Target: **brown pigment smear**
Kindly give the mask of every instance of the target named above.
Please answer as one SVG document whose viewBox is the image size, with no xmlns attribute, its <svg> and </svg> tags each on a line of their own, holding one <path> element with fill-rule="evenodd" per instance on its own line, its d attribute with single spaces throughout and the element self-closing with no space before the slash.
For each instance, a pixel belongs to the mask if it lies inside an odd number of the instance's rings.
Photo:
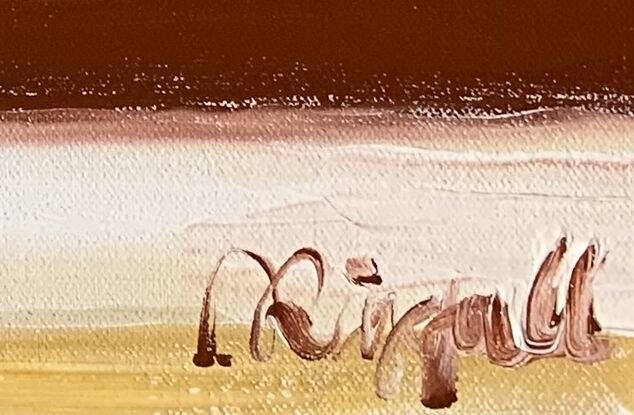
<svg viewBox="0 0 634 415">
<path fill-rule="evenodd" d="M 211 366 L 216 359 L 223 366 L 229 366 L 231 356 L 216 354 L 215 314 L 211 330 L 209 326 L 213 283 L 223 260 L 232 252 L 244 253 L 256 261 L 270 278 L 270 283 L 257 305 L 251 329 L 250 345 L 252 357 L 260 362 L 271 356 L 262 353 L 259 342 L 263 317 L 262 310 L 266 302 L 272 299 L 273 303 L 267 308 L 266 317 L 273 317 L 293 352 L 305 360 L 318 360 L 330 355 L 337 356 L 353 335 L 360 331 L 362 335 L 361 351 L 364 358 L 372 358 L 378 347 L 383 333 L 389 332 L 376 369 L 375 380 L 377 395 L 386 400 L 398 395 L 403 375 L 404 363 L 398 347 L 404 343 L 407 349 L 418 354 L 422 370 L 421 403 L 428 408 L 448 408 L 457 400 L 457 350 L 485 353 L 492 364 L 505 367 L 518 367 L 540 358 L 567 356 L 577 362 L 592 363 L 609 358 L 611 343 L 606 339 L 592 337 L 601 328 L 594 315 L 592 280 L 605 264 L 606 256 L 598 260 L 598 244 L 591 243 L 578 260 L 572 272 L 563 316 L 553 325 L 558 327 L 547 348 L 523 350 L 515 344 L 507 303 L 501 299 L 499 294 L 487 296 L 473 295 L 456 303 L 458 296 L 457 282 L 453 279 L 441 305 L 432 297 L 419 303 L 406 312 L 394 326 L 394 292 L 380 299 L 366 298 L 360 327 L 344 337 L 341 320 L 347 310 L 345 306 L 340 312 L 332 339 L 320 342 L 311 334 L 312 322 L 306 310 L 289 301 L 280 301 L 276 292 L 278 284 L 291 267 L 299 261 L 309 260 L 315 268 L 318 281 L 317 300 L 325 283 L 324 260 L 319 252 L 311 248 L 303 248 L 295 252 L 276 273 L 267 258 L 239 249 L 233 250 L 221 257 L 206 289 L 198 340 L 198 352 L 194 359 L 201 366 Z M 547 288 L 547 307 L 531 309 L 542 311 L 543 315 L 534 314 L 536 320 L 551 327 L 552 321 L 545 318 L 554 308 L 552 282 L 566 249 L 566 240 L 561 237 L 540 268 L 533 287 Z M 346 263 L 348 281 L 354 284 L 354 274 L 365 273 L 370 266 L 376 271 L 376 262 L 367 259 L 351 258 Z M 429 320 L 418 338 L 415 332 L 416 326 Z M 539 289 L 532 289 L 529 297 L 541 295 Z M 527 329 L 523 326 L 521 335 L 527 338 Z"/>
<path fill-rule="evenodd" d="M 421 384 L 421 402 L 425 407 L 434 409 L 450 407 L 457 399 L 456 383 L 457 379 L 457 352 L 451 327 L 447 327 L 441 330 L 435 330 L 427 335 L 423 334 L 420 348 L 422 369 Z M 441 304 L 441 309 L 446 309 L 455 305 L 457 294 L 457 282 L 453 279 Z"/>
<path fill-rule="evenodd" d="M 454 343 L 449 339 L 451 331 L 446 329 L 423 338 L 421 344 L 421 362 L 422 366 L 421 389 L 421 402 L 425 407 L 434 409 L 447 408 L 457 401 L 457 392 L 456 388 L 457 376 L 457 354 Z"/>
<path fill-rule="evenodd" d="M 291 255 L 270 280 L 270 284 L 261 297 L 254 312 L 249 343 L 252 357 L 258 361 L 264 361 L 269 359 L 272 353 L 272 346 L 269 353 L 265 354 L 261 349 L 260 341 L 265 315 L 263 311 L 265 304 L 272 298 L 274 305 L 278 302 L 274 296 L 277 287 L 282 279 L 293 265 L 306 260 L 312 263 L 315 269 L 317 278 L 317 288 L 316 301 L 321 294 L 325 281 L 325 262 L 321 254 L 313 248 L 301 248 Z M 300 321 L 301 317 L 295 320 Z"/>
<path fill-rule="evenodd" d="M 564 255 L 567 251 L 567 240 L 564 236 L 557 240 L 555 248 L 550 251 L 542 263 L 534 279 L 527 303 L 525 335 L 525 339 L 528 345 L 536 349 L 552 347 L 557 337 L 561 316 L 557 314 L 556 309 L 557 293 L 558 289 L 554 282 L 562 268 Z"/>
<path fill-rule="evenodd" d="M 483 296 L 472 296 L 462 300 L 455 308 L 457 309 L 456 314 L 456 320 L 453 326 L 453 333 L 456 346 L 460 351 L 479 352 L 483 352 L 484 327 L 484 320 L 486 317 L 486 308 L 487 298 Z"/>
<path fill-rule="evenodd" d="M 441 334 L 450 334 L 459 325 L 467 325 L 457 319 L 459 310 L 469 304 L 473 309 L 473 314 L 482 316 L 482 320 L 478 325 L 484 328 L 484 335 L 486 347 L 486 353 L 492 363 L 505 367 L 516 366 L 528 360 L 529 355 L 514 346 L 507 315 L 501 303 L 494 307 L 489 321 L 487 312 L 498 297 L 474 295 L 470 298 L 464 299 L 459 304 L 455 304 L 441 310 L 424 329 L 421 335 L 421 358 L 423 375 L 422 379 L 421 402 L 427 408 L 446 408 L 451 406 L 457 399 L 456 383 L 457 379 L 457 348 L 453 342 L 449 343 L 453 338 Z M 462 332 L 469 330 L 465 327 L 461 327 Z"/>
<path fill-rule="evenodd" d="M 594 301 L 592 301 L 590 307 L 590 311 L 588 317 L 588 333 L 591 335 L 602 330 L 601 326 L 596 317 L 594 310 Z"/>
<path fill-rule="evenodd" d="M 542 106 L 630 107 L 626 100 L 598 95 L 581 101 L 556 95 L 611 92 L 633 94 L 634 31 L 630 30 L 634 9 L 628 0 L 614 0 L 598 6 L 589 0 L 483 2 L 476 7 L 467 0 L 448 2 L 393 1 L 298 1 L 154 0 L 24 0 L 3 2 L 0 8 L 0 80 L 0 109 L 33 108 L 152 106 L 163 108 L 185 106 L 219 108 L 223 100 L 245 108 L 262 103 L 286 106 L 316 105 L 321 107 L 366 106 L 396 106 L 449 107 L 458 111 L 476 108 L 505 112 Z M 475 100 L 460 99 L 473 93 Z"/>
<path fill-rule="evenodd" d="M 433 296 L 422 301 L 411 308 L 402 316 L 388 336 L 377 366 L 376 373 L 375 383 L 377 395 L 384 399 L 393 399 L 400 393 L 400 386 L 404 373 L 404 361 L 398 348 L 404 344 L 409 351 L 419 352 L 419 341 L 414 331 L 415 326 L 427 320 L 440 310 L 440 304 Z"/>
<path fill-rule="evenodd" d="M 318 295 L 320 294 L 324 284 L 323 261 L 320 255 L 310 248 L 300 249 L 289 258 L 280 270 L 276 272 L 272 262 L 267 258 L 246 250 L 236 248 L 227 252 L 219 259 L 206 287 L 200 316 L 197 346 L 197 351 L 193 358 L 194 365 L 201 367 L 207 367 L 213 365 L 216 359 L 221 366 L 231 366 L 231 355 L 221 355 L 217 353 L 215 306 L 213 293 L 217 276 L 221 266 L 228 256 L 235 253 L 244 254 L 256 261 L 266 274 L 270 283 L 267 290 L 275 302 L 280 298 L 277 290 L 277 283 L 273 286 L 274 281 L 279 282 L 280 272 L 286 273 L 297 258 L 311 257 L 315 265 L 318 275 Z M 259 344 L 262 329 L 259 321 L 254 320 L 252 324 L 252 332 L 250 341 L 253 354 L 254 343 Z M 210 328 L 209 320 L 213 321 Z"/>
<path fill-rule="evenodd" d="M 489 297 L 488 305 L 490 317 L 484 321 L 485 325 L 485 341 L 488 359 L 493 363 L 500 366 L 509 367 L 515 367 L 527 363 L 530 359 L 531 355 L 517 347 L 514 342 L 512 334 L 512 330 L 508 313 L 508 305 L 499 298 L 499 294 L 494 296 Z"/>
<path fill-rule="evenodd" d="M 235 253 L 244 254 L 256 261 L 266 274 L 270 282 L 275 272 L 275 269 L 270 260 L 264 257 L 247 250 L 237 248 L 229 251 L 222 256 L 217 263 L 215 268 L 210 277 L 206 287 L 199 322 L 199 327 L 197 343 L 197 351 L 193 358 L 193 363 L 199 367 L 208 367 L 213 365 L 217 361 L 222 366 L 231 366 L 231 355 L 217 354 L 216 332 L 216 318 L 214 297 L 213 293 L 217 276 L 221 266 L 228 256 Z M 273 296 L 277 299 L 277 292 L 274 290 Z M 208 322 L 212 321 L 211 328 Z"/>
<path fill-rule="evenodd" d="M 346 276 L 353 284 L 364 286 L 368 284 L 373 285 L 381 285 L 383 281 L 381 277 L 378 273 L 378 267 L 374 259 L 366 256 L 362 257 L 347 258 L 345 266 L 346 270 Z"/>
<path fill-rule="evenodd" d="M 222 366 L 231 366 L 231 355 L 217 354 L 216 332 L 215 334 L 216 325 L 215 312 L 211 328 L 209 326 L 209 321 L 210 315 L 209 308 L 211 291 L 207 289 L 203 302 L 203 309 L 200 317 L 197 344 L 197 351 L 193 358 L 193 363 L 198 367 L 208 367 L 213 365 L 216 361 Z"/>
<path fill-rule="evenodd" d="M 266 317 L 273 317 L 276 321 L 283 337 L 285 338 L 293 352 L 303 359 L 310 360 L 318 360 L 330 355 L 337 356 L 353 335 L 360 331 L 361 335 L 361 354 L 364 359 L 372 360 L 379 346 L 381 340 L 394 327 L 394 307 L 395 293 L 390 293 L 384 298 L 373 300 L 369 297 L 365 301 L 362 317 L 362 326 L 344 336 L 341 321 L 346 312 L 346 306 L 342 309 L 339 315 L 332 338 L 327 341 L 318 341 L 311 333 L 312 322 L 307 312 L 301 307 L 295 304 L 276 301 L 269 307 L 266 313 Z M 346 262 L 347 273 L 349 277 L 369 263 L 376 270 L 376 261 L 365 258 L 349 258 Z M 348 279 L 354 281 L 353 277 Z"/>
<path fill-rule="evenodd" d="M 375 275 L 367 276 L 361 276 L 357 277 L 354 281 L 359 285 L 368 285 L 366 284 L 375 285 L 381 285 L 383 281 L 381 276 L 377 274 L 373 274 Z"/>
<path fill-rule="evenodd" d="M 386 297 L 377 300 L 367 296 L 362 313 L 361 340 L 361 353 L 363 359 L 372 360 L 383 338 L 388 335 L 394 326 L 394 311 L 395 293 L 391 292 Z"/>
<path fill-rule="evenodd" d="M 302 308 L 292 303 L 278 301 L 273 303 L 267 310 L 266 315 L 275 318 L 280 328 L 282 334 L 287 341 L 292 351 L 301 358 L 307 360 L 318 360 L 327 356 L 333 352 L 342 341 L 342 330 L 339 317 L 334 334 L 331 340 L 325 342 L 321 342 L 315 339 L 310 332 L 312 326 L 312 322 L 306 311 Z"/>
<path fill-rule="evenodd" d="M 598 246 L 594 243 L 589 245 L 580 257 L 574 267 L 569 285 L 566 307 L 566 322 L 567 330 L 565 339 L 567 356 L 576 361 L 587 363 L 592 363 L 609 358 L 611 347 L 609 340 L 604 338 L 596 338 L 592 335 L 595 326 L 594 319 L 592 283 L 594 278 L 605 262 L 606 257 L 598 258 Z"/>
</svg>

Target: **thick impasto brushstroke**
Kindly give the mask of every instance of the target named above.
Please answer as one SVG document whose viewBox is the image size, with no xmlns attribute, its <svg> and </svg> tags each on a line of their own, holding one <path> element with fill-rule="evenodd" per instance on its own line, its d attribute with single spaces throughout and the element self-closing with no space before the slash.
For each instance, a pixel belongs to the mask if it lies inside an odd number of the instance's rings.
<svg viewBox="0 0 634 415">
<path fill-rule="evenodd" d="M 318 360 L 339 354 L 349 338 L 361 330 L 361 357 L 372 360 L 383 337 L 387 335 L 376 369 L 376 392 L 383 399 L 393 399 L 398 393 L 404 370 L 401 354 L 404 347 L 418 354 L 422 372 L 421 402 L 427 408 L 448 408 L 457 400 L 457 361 L 459 352 L 484 353 L 492 364 L 510 368 L 523 366 L 537 359 L 566 356 L 577 362 L 592 363 L 608 359 L 611 348 L 609 339 L 593 337 L 596 328 L 600 326 L 594 320 L 593 309 L 592 280 L 605 262 L 605 256 L 599 257 L 599 246 L 593 242 L 583 252 L 572 271 L 565 308 L 557 320 L 553 320 L 557 285 L 552 279 L 567 251 L 565 236 L 557 240 L 553 250 L 547 254 L 536 274 L 526 302 L 526 327 L 521 327 L 521 335 L 525 342 L 533 341 L 539 347 L 525 349 L 516 344 L 507 302 L 497 293 L 493 295 L 471 295 L 458 301 L 459 286 L 457 281 L 452 280 L 448 290 L 440 302 L 432 297 L 417 304 L 409 310 L 394 324 L 394 302 L 397 295 L 392 292 L 382 299 L 367 296 L 361 317 L 361 326 L 345 333 L 340 320 L 346 312 L 346 307 L 340 311 L 332 337 L 328 340 L 318 340 L 311 332 L 313 322 L 305 310 L 291 301 L 274 299 L 265 314 L 274 319 L 281 335 L 295 354 L 304 360 Z M 269 285 L 257 306 L 252 326 L 252 331 L 261 331 L 261 308 L 291 265 L 305 258 L 313 262 L 319 281 L 319 293 L 324 282 L 323 259 L 316 249 L 302 248 L 292 255 L 280 269 L 271 276 Z M 370 266 L 376 271 L 376 263 L 365 256 L 346 260 L 347 280 L 352 286 L 357 284 L 353 277 Z M 253 359 L 265 360 L 259 350 L 257 337 L 252 334 L 251 347 Z M 209 316 L 208 288 L 201 318 L 201 333 Z M 248 253 L 252 258 L 256 258 L 265 270 L 273 270 L 272 266 L 259 255 Z M 207 350 L 215 355 L 215 338 L 211 337 Z M 528 328 L 532 323 L 535 331 L 529 332 Z M 535 306 L 545 302 L 546 307 Z M 415 328 L 423 323 L 422 330 Z"/>
<path fill-rule="evenodd" d="M 395 293 L 391 292 L 383 298 L 376 298 L 371 296 L 367 296 L 362 313 L 361 338 L 361 355 L 364 359 L 373 360 L 380 343 L 389 332 L 393 329 L 395 322 L 394 318 L 395 297 Z"/>
<path fill-rule="evenodd" d="M 447 408 L 457 401 L 457 392 L 456 388 L 457 376 L 457 350 L 450 327 L 440 330 L 424 330 L 420 343 L 421 377 L 421 403 L 426 407 L 434 409 Z M 457 284 L 452 281 L 448 290 L 441 302 L 441 312 L 455 304 L 457 300 Z"/>
<path fill-rule="evenodd" d="M 374 259 L 367 257 L 361 257 L 359 258 L 349 258 L 346 262 L 345 268 L 346 270 L 346 275 L 350 281 L 357 285 L 379 285 L 382 283 L 382 279 L 379 274 L 378 267 Z"/>
<path fill-rule="evenodd" d="M 219 270 L 226 258 L 230 255 L 236 253 L 244 254 L 254 260 L 262 269 L 271 282 L 275 273 L 275 269 L 270 260 L 247 250 L 235 249 L 226 253 L 218 262 L 216 267 L 209 278 L 203 299 L 203 304 L 200 316 L 197 352 L 193 357 L 193 361 L 196 366 L 203 367 L 213 366 L 216 360 L 221 366 L 231 366 L 231 355 L 217 354 L 216 332 L 216 315 L 214 297 L 214 289 Z M 277 300 L 277 290 L 273 290 L 273 298 Z M 209 323 L 211 319 L 211 328 Z"/>
<path fill-rule="evenodd" d="M 419 340 L 414 330 L 414 327 L 426 321 L 440 310 L 440 304 L 433 296 L 418 303 L 411 308 L 400 318 L 387 338 L 384 348 L 377 365 L 375 382 L 377 394 L 384 399 L 393 399 L 400 393 L 400 385 L 403 379 L 404 373 L 404 360 L 401 354 L 403 345 L 407 350 L 419 352 Z"/>
<path fill-rule="evenodd" d="M 557 241 L 554 249 L 550 251 L 541 265 L 536 276 L 535 276 L 527 304 L 526 319 L 526 342 L 531 346 L 537 348 L 550 347 L 556 339 L 559 324 L 561 317 L 556 309 L 557 291 L 556 279 L 561 271 L 562 261 L 567 250 L 567 241 L 564 236 Z"/>
<path fill-rule="evenodd" d="M 600 250 L 598 244 L 592 243 L 585 250 L 573 269 L 568 290 L 568 300 L 566 304 L 566 323 L 567 327 L 565 340 L 567 356 L 575 360 L 588 363 L 604 360 L 609 357 L 611 349 L 609 340 L 601 338 L 596 338 L 592 335 L 599 326 L 595 321 L 592 308 L 593 298 L 592 283 L 598 272 L 604 266 L 606 257 Z"/>
</svg>

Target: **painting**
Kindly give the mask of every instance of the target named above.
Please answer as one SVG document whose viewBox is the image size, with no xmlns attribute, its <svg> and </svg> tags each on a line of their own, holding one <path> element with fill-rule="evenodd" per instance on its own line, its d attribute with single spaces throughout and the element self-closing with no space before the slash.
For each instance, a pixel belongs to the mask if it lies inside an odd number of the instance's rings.
<svg viewBox="0 0 634 415">
<path fill-rule="evenodd" d="M 1 0 L 0 11 L 0 415 L 393 414 L 634 414 L 634 9 L 629 2 L 550 1 L 294 0 Z"/>
</svg>

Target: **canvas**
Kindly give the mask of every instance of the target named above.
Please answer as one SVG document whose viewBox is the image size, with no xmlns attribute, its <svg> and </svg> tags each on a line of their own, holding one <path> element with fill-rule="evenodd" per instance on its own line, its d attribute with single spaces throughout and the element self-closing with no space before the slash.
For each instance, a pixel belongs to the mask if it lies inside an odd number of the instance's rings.
<svg viewBox="0 0 634 415">
<path fill-rule="evenodd" d="M 182 415 L 207 414 L 627 414 L 634 412 L 634 238 L 634 8 L 629 2 L 547 1 L 294 0 L 0 0 L 0 414 Z"/>
</svg>

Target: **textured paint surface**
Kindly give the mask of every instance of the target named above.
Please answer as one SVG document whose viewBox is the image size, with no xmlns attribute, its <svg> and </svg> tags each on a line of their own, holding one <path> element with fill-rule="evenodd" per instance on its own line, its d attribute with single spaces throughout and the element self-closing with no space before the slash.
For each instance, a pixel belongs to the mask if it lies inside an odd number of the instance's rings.
<svg viewBox="0 0 634 415">
<path fill-rule="evenodd" d="M 0 414 L 294 414 L 530 413 L 631 414 L 634 410 L 634 277 L 634 100 L 634 9 L 627 0 L 600 4 L 583 0 L 520 2 L 417 1 L 121 0 L 0 0 Z"/>
<path fill-rule="evenodd" d="M 270 362 L 262 364 L 252 361 L 248 349 L 248 328 L 221 327 L 219 335 L 234 356 L 234 366 L 227 368 L 217 366 L 201 369 L 190 363 L 196 329 L 192 326 L 146 326 L 148 327 L 36 331 L 32 330 L 2 331 L 1 395 L 0 408 L 3 414 L 58 414 L 72 412 L 106 414 L 238 414 L 303 413 L 307 414 L 344 413 L 348 414 L 435 413 L 422 407 L 418 401 L 420 386 L 416 378 L 420 369 L 414 359 L 405 369 L 405 379 L 399 399 L 387 401 L 378 398 L 368 383 L 372 380 L 375 364 L 357 357 L 358 343 L 353 343 L 338 361 L 305 362 L 281 346 Z M 599 365 L 579 366 L 566 360 L 541 360 L 516 372 L 491 365 L 483 358 L 469 357 L 461 359 L 458 386 L 459 401 L 449 409 L 438 413 L 465 414 L 547 413 L 558 414 L 626 414 L 634 410 L 632 371 L 634 367 L 634 345 L 630 339 L 615 339 L 615 357 Z"/>
<path fill-rule="evenodd" d="M 625 413 L 633 409 L 629 377 L 633 347 L 627 336 L 632 331 L 631 224 L 634 143 L 627 133 L 631 122 L 627 116 L 566 111 L 494 121 L 421 119 L 384 110 L 370 113 L 348 112 L 128 113 L 69 111 L 58 120 L 41 113 L 16 114 L 3 122 L 2 241 L 3 337 L 1 363 L 3 413 L 57 413 L 65 411 L 115 413 L 268 413 L 272 408 L 281 413 L 350 413 L 425 412 L 420 400 L 428 391 L 418 380 L 423 369 L 416 351 L 398 350 L 406 360 L 399 390 L 374 390 L 374 377 L 395 375 L 379 365 L 387 335 L 410 307 L 432 295 L 442 299 L 451 278 L 459 284 L 462 316 L 485 298 L 510 326 L 493 359 L 503 359 L 522 324 L 522 298 L 534 297 L 527 315 L 527 351 L 555 344 L 542 316 L 563 311 L 567 278 L 592 237 L 597 236 L 609 251 L 607 263 L 592 283 L 593 301 L 581 296 L 577 306 L 594 314 L 601 326 L 600 340 L 613 343 L 609 358 L 590 365 L 559 359 L 542 359 L 518 369 L 498 368 L 480 357 L 464 357 L 462 352 L 478 346 L 483 331 L 453 327 L 459 352 L 455 402 L 450 413 L 538 412 Z M 262 308 L 261 356 L 269 357 L 271 336 L 267 314 L 277 320 L 290 318 L 267 362 L 253 361 L 248 324 L 274 270 L 294 251 L 303 246 L 318 248 L 327 280 L 317 283 L 312 266 L 297 264 L 279 284 L 277 306 Z M 196 333 L 203 290 L 220 256 L 232 246 L 243 246 L 268 258 L 231 256 L 219 269 L 214 288 L 213 337 L 208 326 Z M 305 362 L 295 355 L 308 346 L 319 360 Z M 296 338 L 288 327 L 313 322 Z M 589 343 L 580 336 L 569 346 L 581 351 Z M 331 337 L 342 309 L 340 340 Z M 566 247 L 553 242 L 566 231 Z M 90 140 L 85 131 L 104 137 Z M 560 317 L 559 324 L 577 324 Z"/>
<path fill-rule="evenodd" d="M 486 1 L 476 6 L 467 1 L 382 0 L 370 2 L 353 1 L 189 0 L 184 4 L 178 0 L 9 0 L 0 3 L 0 108 L 141 107 L 249 108 L 255 106 L 322 107 L 414 105 L 439 116 L 448 112 L 505 114 L 510 110 L 581 106 L 629 111 L 634 90 L 632 60 L 634 56 L 634 11 L 628 0 L 614 0 L 600 5 L 588 0 Z"/>
</svg>

